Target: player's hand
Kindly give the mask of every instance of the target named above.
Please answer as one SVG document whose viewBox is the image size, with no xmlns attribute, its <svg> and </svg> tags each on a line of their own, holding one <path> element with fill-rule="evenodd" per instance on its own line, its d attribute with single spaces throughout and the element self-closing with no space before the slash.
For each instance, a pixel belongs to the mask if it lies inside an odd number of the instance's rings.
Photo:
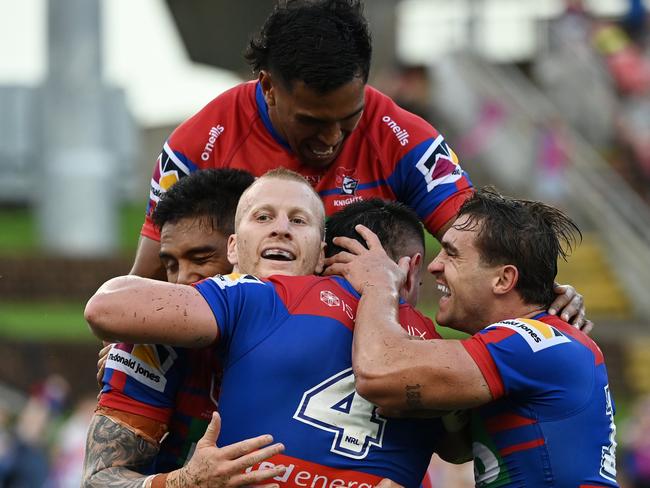
<svg viewBox="0 0 650 488">
<path fill-rule="evenodd" d="M 113 345 L 112 343 L 104 344 L 104 347 L 99 351 L 98 356 L 97 369 L 98 367 L 97 377 L 96 375 L 98 386 L 99 384 L 100 389 L 103 388 L 103 378 L 105 370 L 105 367 L 109 352 Z"/>
<path fill-rule="evenodd" d="M 385 478 L 380 483 L 375 486 L 375 488 L 404 488 L 403 486 L 389 479 Z"/>
<path fill-rule="evenodd" d="M 325 263 L 326 267 L 324 274 L 329 275 L 340 275 L 347 279 L 358 292 L 362 294 L 366 287 L 381 284 L 392 286 L 399 290 L 407 279 L 409 258 L 404 256 L 397 265 L 386 253 L 376 234 L 363 225 L 356 225 L 355 229 L 365 241 L 368 247 L 364 247 L 358 240 L 345 237 L 335 237 L 332 242 L 346 250 L 326 259 Z"/>
<path fill-rule="evenodd" d="M 183 487 L 212 487 L 219 488 L 248 486 L 257 484 L 283 474 L 286 468 L 282 466 L 276 466 L 272 468 L 252 470 L 246 474 L 245 470 L 283 451 L 285 447 L 279 443 L 272 444 L 273 438 L 269 435 L 263 435 L 220 448 L 215 445 L 220 431 L 221 421 L 218 412 L 213 412 L 212 419 L 203 436 L 198 442 L 192 457 L 186 466 L 169 474 L 167 479 L 168 485 Z"/>
<path fill-rule="evenodd" d="M 552 315 L 557 315 L 558 311 L 562 320 L 570 323 L 575 327 L 588 334 L 593 329 L 593 323 L 585 318 L 585 309 L 583 296 L 571 285 L 560 285 L 556 283 L 554 287 L 554 292 L 556 293 L 556 297 L 549 308 L 548 313 Z"/>
</svg>

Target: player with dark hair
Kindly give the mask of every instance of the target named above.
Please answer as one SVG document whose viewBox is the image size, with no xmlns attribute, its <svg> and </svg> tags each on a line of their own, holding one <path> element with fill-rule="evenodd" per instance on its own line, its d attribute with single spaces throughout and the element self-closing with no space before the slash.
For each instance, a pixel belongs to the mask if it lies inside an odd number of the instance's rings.
<svg viewBox="0 0 650 488">
<path fill-rule="evenodd" d="M 219 433 L 219 417 L 212 414 L 216 410 L 221 376 L 221 366 L 212 347 L 193 350 L 185 350 L 163 346 L 118 343 L 113 345 L 108 354 L 99 403 L 88 433 L 82 487 L 104 486 L 142 488 L 152 481 L 145 473 L 176 471 L 176 482 L 193 485 L 203 478 L 228 479 L 264 458 L 281 451 L 281 445 L 269 445 L 273 440 L 268 436 L 252 439 L 243 444 L 218 451 L 211 450 Z M 217 274 L 230 272 L 232 268 L 226 257 L 227 241 L 234 228 L 234 216 L 239 197 L 254 179 L 249 173 L 240 170 L 214 169 L 194 173 L 177 184 L 162 198 L 153 215 L 154 222 L 161 230 L 161 245 L 160 258 L 164 264 L 168 282 L 187 284 Z M 240 487 L 281 474 L 283 470 L 271 470 L 233 479 Z M 154 401 L 144 405 L 140 391 L 144 382 L 158 393 Z M 200 464 L 204 452 L 209 453 L 210 464 Z M 196 448 L 200 453 L 183 468 Z M 210 466 L 217 466 L 222 472 L 211 471 Z M 153 372 L 156 368 L 164 371 L 164 375 Z"/>
<path fill-rule="evenodd" d="M 308 179 L 322 198 L 328 215 L 353 202 L 373 197 L 402 201 L 411 206 L 432 233 L 440 236 L 457 209 L 471 191 L 471 183 L 441 135 L 424 120 L 400 108 L 389 98 L 367 85 L 372 51 L 370 34 L 359 0 L 279 0 L 258 34 L 251 41 L 245 56 L 257 75 L 257 80 L 239 85 L 216 98 L 175 130 L 166 143 L 154 169 L 147 215 L 132 274 L 154 277 L 162 275 L 156 255 L 159 235 L 150 217 L 161 195 L 180 179 L 197 170 L 212 167 L 244 168 L 258 177 L 273 168 L 282 166 L 298 172 Z"/>
<path fill-rule="evenodd" d="M 361 224 L 372 230 L 377 236 L 389 256 L 396 262 L 403 256 L 410 256 L 408 279 L 400 294 L 409 304 L 416 306 L 419 296 L 421 271 L 425 247 L 424 233 L 422 225 L 417 216 L 411 209 L 398 202 L 389 202 L 379 199 L 371 199 L 352 204 L 329 218 L 326 227 L 326 246 L 325 253 L 326 257 L 331 257 L 343 250 L 333 242 L 333 237 L 347 237 L 363 241 L 362 237 L 355 230 L 356 225 Z"/>
<path fill-rule="evenodd" d="M 407 258 L 397 265 L 386 254 L 375 234 L 360 225 L 356 230 L 365 238 L 367 247 L 350 238 L 333 239 L 347 250 L 331 259 L 329 272 L 345 275 L 362 295 L 355 320 L 353 363 L 358 394 L 381 407 L 400 410 L 472 408 L 471 437 L 477 487 L 549 486 L 616 487 L 614 408 L 602 352 L 590 338 L 561 319 L 545 312 L 552 299 L 558 257 L 565 257 L 576 241 L 580 230 L 564 213 L 543 203 L 508 198 L 491 191 L 479 191 L 463 205 L 450 230 L 443 236 L 442 249 L 427 269 L 435 276 L 442 295 L 436 317 L 438 324 L 473 334 L 468 340 L 412 341 L 397 323 L 398 295 L 408 269 Z"/>
</svg>

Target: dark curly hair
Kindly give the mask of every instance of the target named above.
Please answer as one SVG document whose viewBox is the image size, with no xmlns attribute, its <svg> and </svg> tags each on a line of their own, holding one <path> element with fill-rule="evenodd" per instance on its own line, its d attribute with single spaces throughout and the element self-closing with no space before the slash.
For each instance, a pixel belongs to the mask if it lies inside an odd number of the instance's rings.
<svg viewBox="0 0 650 488">
<path fill-rule="evenodd" d="M 184 218 L 209 217 L 213 230 L 217 230 L 226 236 L 234 233 L 234 223 L 236 208 L 240 197 L 246 188 L 252 184 L 254 177 L 246 171 L 234 169 L 208 169 L 195 172 L 175 183 L 161 198 L 157 204 L 152 216 L 154 224 L 160 230 L 168 222 L 175 223 Z"/>
<path fill-rule="evenodd" d="M 280 79 L 285 88 L 290 90 L 294 81 L 302 81 L 310 88 L 320 93 L 327 93 L 340 87 L 357 77 L 363 78 L 364 83 L 368 81 L 372 48 L 370 35 L 361 2 L 356 0 L 285 0 L 278 2 L 259 33 L 251 39 L 244 56 L 255 72 L 267 70 Z"/>
<path fill-rule="evenodd" d="M 332 256 L 343 250 L 332 242 L 333 238 L 339 236 L 353 238 L 364 244 L 363 238 L 355 231 L 356 224 L 361 224 L 367 227 L 377 235 L 387 254 L 395 261 L 404 256 L 409 254 L 414 241 L 424 249 L 425 244 L 423 227 L 418 217 L 412 209 L 399 202 L 391 202 L 376 198 L 371 199 L 352 203 L 342 210 L 331 215 L 326 224 L 326 257 Z"/>
</svg>

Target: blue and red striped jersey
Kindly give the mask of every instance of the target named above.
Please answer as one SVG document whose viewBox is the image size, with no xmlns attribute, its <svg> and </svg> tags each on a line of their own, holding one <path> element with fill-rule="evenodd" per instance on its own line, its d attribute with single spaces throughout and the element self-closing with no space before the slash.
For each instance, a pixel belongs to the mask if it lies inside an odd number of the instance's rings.
<svg viewBox="0 0 650 488">
<path fill-rule="evenodd" d="M 388 97 L 368 85 L 365 89 L 365 108 L 357 128 L 350 134 L 337 158 L 328 168 L 318 169 L 302 165 L 271 123 L 261 88 L 257 82 L 247 82 L 221 94 L 175 130 L 166 142 L 154 168 L 146 219 L 141 234 L 159 241 L 159 231 L 153 226 L 150 217 L 161 195 L 176 181 L 196 170 L 210 168 L 233 168 L 246 170 L 257 176 L 280 166 L 296 171 L 308 179 L 322 198 L 328 215 L 355 201 L 376 197 L 403 202 L 415 210 L 428 229 L 434 233 L 450 220 L 471 191 L 471 182 L 458 163 L 458 158 L 435 128 L 422 119 L 400 108 Z"/>
<path fill-rule="evenodd" d="M 472 432 L 476 485 L 481 488 L 534 486 L 539 487 L 616 487 L 615 439 L 614 406 L 610 392 L 607 373 L 602 353 L 594 341 L 559 318 L 543 313 L 532 319 L 505 320 L 489 326 L 462 343 L 480 368 L 495 400 L 474 410 L 472 416 Z"/>
<path fill-rule="evenodd" d="M 321 486 L 354 486 L 358 488 L 370 488 L 385 476 L 405 486 L 418 486 L 423 478 L 436 443 L 441 437 L 441 422 L 429 419 L 389 419 L 378 414 L 375 406 L 360 396 L 355 389 L 351 360 L 351 352 L 354 322 L 359 296 L 343 278 L 273 276 L 266 282 L 250 276 L 230 275 L 211 278 L 194 285 L 210 305 L 219 326 L 224 368 L 219 407 L 223 422 L 218 444 L 225 445 L 270 432 L 275 440 L 285 445 L 285 452 L 263 464 L 282 464 L 288 467 L 285 476 L 274 480 L 288 487 Z M 400 307 L 400 323 L 410 333 L 427 339 L 439 337 L 431 321 L 406 304 Z"/>
</svg>

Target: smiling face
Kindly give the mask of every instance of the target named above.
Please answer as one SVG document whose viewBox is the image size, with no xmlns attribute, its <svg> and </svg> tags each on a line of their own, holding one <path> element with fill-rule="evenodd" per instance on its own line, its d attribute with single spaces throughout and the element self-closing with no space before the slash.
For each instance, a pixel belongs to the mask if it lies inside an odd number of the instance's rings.
<svg viewBox="0 0 650 488">
<path fill-rule="evenodd" d="M 227 238 L 220 232 L 214 229 L 210 217 L 187 217 L 174 222 L 166 222 L 161 229 L 160 254 L 161 261 L 166 271 L 168 282 L 179 284 L 190 284 L 205 278 L 220 274 L 227 274 L 233 269 L 227 258 Z"/>
<path fill-rule="evenodd" d="M 236 233 L 230 237 L 228 244 L 228 258 L 238 272 L 247 273 L 263 278 L 274 274 L 289 275 L 308 275 L 322 272 L 324 253 L 323 231 L 324 213 L 322 202 L 306 182 L 269 177 L 261 177 L 243 194 L 238 207 L 236 221 Z"/>
<path fill-rule="evenodd" d="M 468 216 L 461 216 L 444 235 L 441 243 L 442 249 L 429 265 L 428 270 L 435 276 L 438 289 L 442 294 L 436 318 L 438 324 L 473 334 L 489 323 L 494 302 L 493 286 L 498 278 L 498 266 L 490 267 L 482 262 L 475 241 L 477 230 L 458 230 L 455 225 L 462 226 L 466 221 Z"/>
<path fill-rule="evenodd" d="M 260 81 L 268 107 L 269 113 L 273 126 L 286 141 L 302 164 L 317 168 L 326 168 L 336 159 L 346 139 L 356 127 L 362 115 L 364 106 L 364 81 L 360 78 L 355 78 L 338 88 L 324 94 L 311 89 L 301 81 L 292 82 L 290 91 L 272 78 L 268 72 L 262 71 L 260 75 Z"/>
</svg>

